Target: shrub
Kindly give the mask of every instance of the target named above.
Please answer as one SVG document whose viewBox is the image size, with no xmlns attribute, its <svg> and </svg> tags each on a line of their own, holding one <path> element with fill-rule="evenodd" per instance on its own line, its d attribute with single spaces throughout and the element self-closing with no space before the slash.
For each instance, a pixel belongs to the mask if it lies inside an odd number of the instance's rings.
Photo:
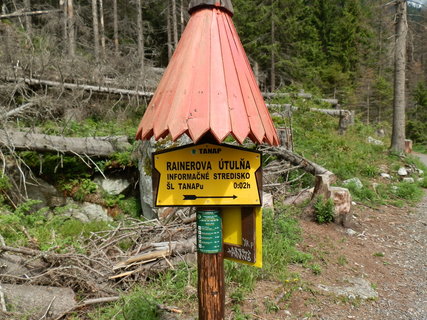
<svg viewBox="0 0 427 320">
<path fill-rule="evenodd" d="M 333 222 L 334 218 L 334 204 L 332 199 L 328 199 L 325 201 L 323 197 L 318 197 L 314 205 L 314 207 L 315 221 L 320 224 Z"/>
</svg>

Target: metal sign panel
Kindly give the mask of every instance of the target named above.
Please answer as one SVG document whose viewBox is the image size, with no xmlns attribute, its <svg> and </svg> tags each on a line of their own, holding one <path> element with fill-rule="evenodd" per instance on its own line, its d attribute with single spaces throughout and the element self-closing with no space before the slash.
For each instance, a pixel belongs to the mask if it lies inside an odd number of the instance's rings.
<svg viewBox="0 0 427 320">
<path fill-rule="evenodd" d="M 244 206 L 261 206 L 262 179 L 261 174 L 261 153 L 237 147 L 206 143 L 208 144 L 191 145 L 159 152 L 153 153 L 153 185 L 155 206 L 231 206 L 235 205 Z"/>
<path fill-rule="evenodd" d="M 262 207 L 246 207 L 242 208 L 238 207 L 233 207 L 231 208 L 222 208 L 223 224 L 223 236 L 224 258 L 237 262 L 250 265 L 255 267 L 262 268 Z"/>
</svg>

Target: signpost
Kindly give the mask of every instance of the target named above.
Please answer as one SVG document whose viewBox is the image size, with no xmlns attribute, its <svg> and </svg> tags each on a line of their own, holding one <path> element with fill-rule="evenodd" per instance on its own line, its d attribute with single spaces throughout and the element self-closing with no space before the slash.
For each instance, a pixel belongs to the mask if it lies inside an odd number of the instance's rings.
<svg viewBox="0 0 427 320">
<path fill-rule="evenodd" d="M 262 199 L 261 192 L 262 188 L 261 169 L 261 153 L 237 147 L 207 143 L 196 145 L 191 145 L 159 152 L 153 154 L 153 184 L 155 205 L 159 207 L 164 206 L 250 206 L 260 206 Z"/>
<path fill-rule="evenodd" d="M 202 143 L 153 153 L 153 183 L 154 205 L 158 207 L 197 206 L 198 290 L 199 320 L 223 320 L 225 295 L 223 258 L 229 259 L 258 267 L 262 267 L 262 172 L 260 152 L 223 144 L 231 135 L 241 145 L 247 138 L 258 144 L 278 145 L 279 141 L 275 127 L 261 94 L 249 62 L 232 21 L 233 11 L 231 0 L 191 0 L 189 10 L 191 17 L 172 58 L 140 123 L 136 137 L 141 140 L 160 139 L 170 136 L 173 141 L 185 134 L 193 141 Z"/>
</svg>

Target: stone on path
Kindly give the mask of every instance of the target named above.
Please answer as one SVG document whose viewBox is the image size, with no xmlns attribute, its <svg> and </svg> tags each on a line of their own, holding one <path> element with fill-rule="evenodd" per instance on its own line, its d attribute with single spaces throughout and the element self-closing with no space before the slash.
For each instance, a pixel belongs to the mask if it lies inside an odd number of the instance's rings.
<svg viewBox="0 0 427 320">
<path fill-rule="evenodd" d="M 331 292 L 339 296 L 344 296 L 348 298 L 353 299 L 358 298 L 367 300 L 370 299 L 378 299 L 378 293 L 372 287 L 370 282 L 363 278 L 350 278 L 345 280 L 349 282 L 349 286 L 331 286 L 319 285 L 318 287 L 325 291 Z"/>
<path fill-rule="evenodd" d="M 45 286 L 25 285 L 1 284 L 7 305 L 11 307 L 11 310 L 21 313 L 31 315 L 30 319 L 41 319 L 48 309 L 49 308 L 47 319 L 54 318 L 71 309 L 76 306 L 75 295 L 71 288 L 49 287 Z"/>
</svg>

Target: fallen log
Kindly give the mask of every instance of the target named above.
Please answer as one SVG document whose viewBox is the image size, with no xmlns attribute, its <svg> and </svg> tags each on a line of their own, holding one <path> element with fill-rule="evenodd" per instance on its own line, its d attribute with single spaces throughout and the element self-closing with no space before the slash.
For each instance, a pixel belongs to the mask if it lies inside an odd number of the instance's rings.
<svg viewBox="0 0 427 320">
<path fill-rule="evenodd" d="M 23 82 L 29 85 L 36 85 L 52 87 L 59 87 L 67 89 L 76 90 L 82 90 L 100 93 L 114 94 L 121 95 L 129 95 L 134 96 L 147 97 L 151 98 L 154 94 L 153 92 L 149 92 L 108 87 L 104 86 L 100 86 L 84 84 L 62 82 L 47 80 L 29 78 L 13 77 L 7 77 L 3 79 L 8 82 Z"/>
<path fill-rule="evenodd" d="M 341 109 L 328 109 L 310 108 L 309 110 L 313 112 L 318 112 L 332 116 L 340 117 L 344 116 L 353 117 L 353 115 L 352 111 Z M 283 111 L 288 113 L 290 112 L 297 111 L 299 108 L 290 104 L 266 104 L 268 108 L 277 108 L 284 109 Z"/>
<path fill-rule="evenodd" d="M 308 93 L 304 93 L 302 92 L 294 94 L 295 93 L 271 93 L 263 92 L 263 97 L 269 99 L 279 97 L 277 98 L 284 97 L 289 97 L 294 96 L 298 98 L 309 99 L 313 99 L 313 95 Z M 337 105 L 339 104 L 338 99 L 319 99 L 320 101 L 331 104 L 332 105 Z"/>
<path fill-rule="evenodd" d="M 334 182 L 335 176 L 332 172 L 321 166 L 293 152 L 282 147 L 278 147 L 262 146 L 261 150 L 269 154 L 276 156 L 281 159 L 283 159 L 289 162 L 293 165 L 297 166 L 303 170 L 315 176 L 320 175 L 325 175 L 331 177 L 330 181 Z"/>
<path fill-rule="evenodd" d="M 52 13 L 62 12 L 63 11 L 59 9 L 55 9 L 53 10 L 43 10 L 27 12 L 16 12 L 9 14 L 4 14 L 0 15 L 0 20 L 27 16 L 31 16 L 44 15 Z"/>
<path fill-rule="evenodd" d="M 72 137 L 56 136 L 50 135 L 8 130 L 9 131 L 0 130 L 0 148 L 6 147 L 13 150 L 27 150 L 41 152 L 60 152 L 66 154 L 77 154 L 91 156 L 107 157 L 116 152 L 122 152 L 130 149 L 132 145 L 128 142 L 128 138 L 124 136 L 98 137 Z"/>
</svg>

